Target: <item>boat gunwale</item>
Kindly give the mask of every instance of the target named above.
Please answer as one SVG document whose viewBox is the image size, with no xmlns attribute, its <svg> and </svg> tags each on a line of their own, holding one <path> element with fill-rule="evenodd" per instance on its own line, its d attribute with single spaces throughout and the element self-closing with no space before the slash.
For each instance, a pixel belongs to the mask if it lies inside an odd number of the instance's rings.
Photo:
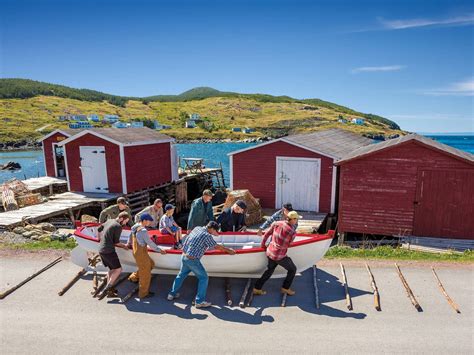
<svg viewBox="0 0 474 355">
<path fill-rule="evenodd" d="M 313 233 L 309 234 L 301 233 L 297 233 L 295 237 L 302 236 L 307 239 L 294 242 L 291 243 L 288 249 L 318 242 L 334 238 L 334 230 L 330 230 L 325 234 L 317 234 Z M 83 229 L 90 227 L 99 226 L 100 224 L 93 223 L 89 223 L 80 227 L 75 230 L 74 235 L 80 238 L 99 243 L 99 239 L 94 238 L 81 232 Z M 239 249 L 235 250 L 235 254 L 248 254 L 252 253 L 265 252 L 266 249 L 259 247 L 244 249 Z M 219 232 L 219 235 L 257 235 L 257 232 Z M 226 255 L 227 253 L 223 251 L 215 250 L 207 250 L 204 255 Z M 166 250 L 167 254 L 182 254 L 182 250 L 169 249 L 171 250 Z M 149 248 L 148 247 L 148 251 L 154 253 L 160 253 L 156 251 Z M 187 231 L 183 230 L 183 234 Z"/>
</svg>

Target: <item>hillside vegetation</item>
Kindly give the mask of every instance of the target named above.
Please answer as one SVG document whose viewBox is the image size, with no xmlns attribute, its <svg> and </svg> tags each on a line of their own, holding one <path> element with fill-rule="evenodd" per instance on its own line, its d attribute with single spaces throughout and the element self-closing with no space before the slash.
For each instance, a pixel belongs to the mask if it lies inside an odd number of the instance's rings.
<svg viewBox="0 0 474 355">
<path fill-rule="evenodd" d="M 275 96 L 260 94 L 242 94 L 220 91 L 210 88 L 196 88 L 177 95 L 161 95 L 142 98 L 117 96 L 86 89 L 75 89 L 64 86 L 21 79 L 0 79 L 0 141 L 34 140 L 54 129 L 67 127 L 67 122 L 58 122 L 58 116 L 69 114 L 117 114 L 124 122 L 139 119 L 152 119 L 173 127 L 163 132 L 180 139 L 221 138 L 243 139 L 247 137 L 280 136 L 292 133 L 305 132 L 336 127 L 371 136 L 385 136 L 401 133 L 396 123 L 380 116 L 361 113 L 336 104 L 317 99 L 298 100 L 285 96 Z M 194 129 L 185 129 L 184 125 L 187 115 L 193 113 L 199 113 L 206 124 Z M 340 117 L 349 120 L 355 117 L 366 117 L 366 124 L 359 126 L 349 123 L 338 123 Z M 253 134 L 231 133 L 232 127 L 247 127 L 257 129 Z"/>
</svg>

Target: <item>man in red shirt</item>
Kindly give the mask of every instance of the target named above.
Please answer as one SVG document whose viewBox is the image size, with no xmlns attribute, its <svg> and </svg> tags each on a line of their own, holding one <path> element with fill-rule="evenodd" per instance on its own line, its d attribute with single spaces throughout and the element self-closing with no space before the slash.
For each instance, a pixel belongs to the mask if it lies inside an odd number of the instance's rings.
<svg viewBox="0 0 474 355">
<path fill-rule="evenodd" d="M 297 269 L 291 258 L 287 256 L 287 250 L 290 244 L 295 238 L 296 232 L 293 227 L 297 222 L 300 217 L 295 210 L 288 213 L 285 221 L 280 221 L 274 222 L 264 235 L 261 244 L 262 248 L 266 249 L 266 253 L 268 260 L 267 270 L 263 274 L 260 279 L 256 281 L 253 291 L 253 295 L 262 295 L 266 294 L 266 291 L 262 290 L 264 284 L 272 275 L 276 267 L 279 265 L 288 270 L 287 275 L 282 285 L 281 292 L 291 296 L 296 292 L 290 289 L 291 284 L 295 276 Z M 266 241 L 271 235 L 272 239 L 268 247 L 266 247 Z"/>
</svg>

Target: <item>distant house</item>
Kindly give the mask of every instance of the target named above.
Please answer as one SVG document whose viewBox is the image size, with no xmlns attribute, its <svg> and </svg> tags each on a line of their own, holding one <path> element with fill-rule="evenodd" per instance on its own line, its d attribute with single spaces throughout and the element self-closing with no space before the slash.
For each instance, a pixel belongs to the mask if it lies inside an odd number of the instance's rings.
<svg viewBox="0 0 474 355">
<path fill-rule="evenodd" d="M 239 127 L 234 127 L 233 129 L 232 127 L 232 132 L 240 132 L 243 130 Z"/>
<path fill-rule="evenodd" d="M 112 126 L 115 128 L 127 128 L 128 126 L 128 124 L 124 122 L 118 121 L 117 121 L 112 124 Z"/>
<path fill-rule="evenodd" d="M 134 121 L 130 123 L 130 127 L 135 128 L 140 128 L 144 127 L 144 122 L 140 121 Z"/>
<path fill-rule="evenodd" d="M 99 122 L 100 120 L 100 116 L 99 116 L 96 114 L 90 114 L 92 115 L 88 115 L 87 118 L 90 121 L 95 122 Z"/>
<path fill-rule="evenodd" d="M 185 127 L 188 128 L 196 128 L 196 122 L 193 120 L 187 120 L 185 124 Z"/>
<path fill-rule="evenodd" d="M 337 120 L 339 121 L 337 122 L 342 123 L 347 123 L 347 119 L 342 118 Z"/>
<path fill-rule="evenodd" d="M 189 115 L 189 119 L 195 121 L 199 121 L 201 120 L 201 116 L 197 113 L 194 113 Z"/>
<path fill-rule="evenodd" d="M 359 125 L 364 125 L 365 121 L 364 118 L 354 118 L 350 121 L 354 124 Z"/>
<path fill-rule="evenodd" d="M 68 121 L 69 119 L 70 118 L 66 115 L 62 115 L 58 117 L 58 120 L 61 121 Z"/>
<path fill-rule="evenodd" d="M 249 128 L 247 127 L 242 130 L 243 132 L 243 133 L 247 134 L 255 132 L 255 129 L 253 128 Z"/>
<path fill-rule="evenodd" d="M 72 120 L 77 121 L 87 121 L 87 116 L 85 115 L 72 115 Z"/>
<path fill-rule="evenodd" d="M 104 115 L 104 119 L 103 120 L 108 123 L 114 123 L 118 121 L 119 121 L 119 116 L 117 115 Z"/>
<path fill-rule="evenodd" d="M 74 129 L 87 129 L 92 128 L 92 125 L 87 121 L 78 121 L 69 124 L 69 128 Z"/>
</svg>

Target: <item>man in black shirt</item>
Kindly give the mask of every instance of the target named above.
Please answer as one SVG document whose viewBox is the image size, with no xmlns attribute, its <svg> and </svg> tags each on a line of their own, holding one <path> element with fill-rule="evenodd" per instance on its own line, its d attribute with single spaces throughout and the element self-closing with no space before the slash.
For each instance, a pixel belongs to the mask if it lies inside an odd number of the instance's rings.
<svg viewBox="0 0 474 355">
<path fill-rule="evenodd" d="M 101 234 L 99 244 L 99 252 L 103 265 L 109 268 L 109 271 L 107 275 L 107 286 L 103 292 L 107 294 L 107 296 L 116 297 L 117 293 L 113 286 L 122 271 L 120 261 L 116 252 L 115 247 L 119 247 L 128 249 L 127 245 L 123 243 L 120 243 L 120 238 L 122 231 L 122 227 L 126 225 L 129 221 L 130 217 L 129 213 L 124 211 L 125 212 L 120 212 L 117 218 L 108 220 L 98 229 Z"/>
<path fill-rule="evenodd" d="M 245 218 L 245 211 L 247 207 L 244 201 L 238 200 L 230 207 L 223 210 L 217 221 L 220 224 L 221 232 L 246 231 Z"/>
</svg>

